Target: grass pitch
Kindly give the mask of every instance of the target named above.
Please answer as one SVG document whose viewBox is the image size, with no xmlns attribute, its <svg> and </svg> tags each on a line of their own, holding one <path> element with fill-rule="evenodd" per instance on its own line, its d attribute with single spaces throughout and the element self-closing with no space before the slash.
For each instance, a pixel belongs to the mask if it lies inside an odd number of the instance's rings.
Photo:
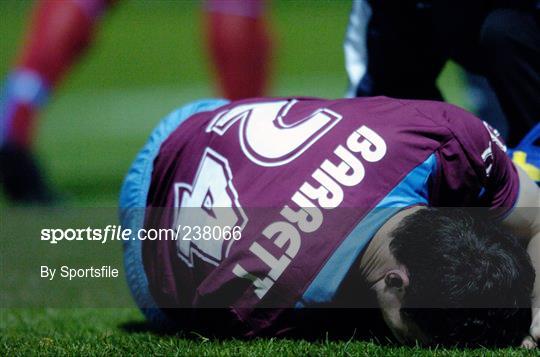
<svg viewBox="0 0 540 357">
<path fill-rule="evenodd" d="M 215 96 L 210 73 L 199 28 L 199 5 L 193 2 L 149 1 L 145 2 L 133 0 L 119 3 L 104 19 L 93 48 L 67 79 L 41 117 L 37 128 L 38 136 L 36 149 L 55 187 L 64 195 L 66 207 L 116 207 L 117 196 L 122 178 L 135 154 L 160 118 L 176 107 L 191 100 Z M 336 341 L 324 340 L 317 342 L 278 339 L 236 340 L 214 340 L 188 332 L 176 335 L 162 335 L 146 330 L 142 316 L 132 303 L 126 302 L 127 308 L 1 308 L 0 313 L 0 354 L 5 356 L 34 354 L 107 355 L 111 354 L 212 355 L 373 355 L 377 356 L 432 355 L 475 356 L 536 354 L 518 349 L 490 350 L 486 349 L 466 350 L 426 349 L 393 346 L 372 341 Z M 335 97 L 343 96 L 346 86 L 346 78 L 343 66 L 342 41 L 350 7 L 349 1 L 319 2 L 294 2 L 272 1 L 270 14 L 277 43 L 272 94 Z M 21 34 L 29 3 L 15 0 L 0 1 L 0 75 L 7 73 Z M 451 64 L 442 76 L 446 95 L 450 100 L 464 106 L 468 105 L 461 90 L 461 76 Z M 25 251 L 26 242 L 13 242 L 23 253 L 20 259 L 31 259 L 41 252 Z M 105 298 L 129 300 L 126 286 L 119 286 L 122 292 Z M 3 260 L 1 271 L 17 281 L 17 272 L 7 269 Z M 112 246 L 119 252 L 111 258 L 121 263 L 120 247 Z M 0 209 L 7 210 L 7 203 L 0 199 Z M 2 248 L 9 237 L 1 233 Z"/>
<path fill-rule="evenodd" d="M 183 334 L 173 335 L 160 335 L 146 331 L 140 314 L 134 309 L 63 309 L 31 310 L 11 310 L 2 318 L 0 348 L 4 356 L 33 354 L 108 355 L 145 355 L 234 356 L 278 356 L 282 355 L 343 356 L 407 356 L 411 355 L 424 356 L 538 356 L 534 352 L 515 349 L 490 350 L 486 349 L 463 350 L 453 349 L 430 349 L 384 346 L 374 341 L 358 341 L 353 338 L 348 341 L 322 340 L 318 342 L 311 342 L 300 340 L 272 339 L 257 339 L 249 341 L 231 340 L 215 340 L 187 332 Z"/>
</svg>

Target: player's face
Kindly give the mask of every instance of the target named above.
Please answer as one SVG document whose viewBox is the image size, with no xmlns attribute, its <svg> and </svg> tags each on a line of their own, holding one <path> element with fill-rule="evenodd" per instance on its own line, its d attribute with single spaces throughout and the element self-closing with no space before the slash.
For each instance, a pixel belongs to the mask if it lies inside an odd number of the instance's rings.
<svg viewBox="0 0 540 357">
<path fill-rule="evenodd" d="M 398 309 L 392 307 L 390 308 L 382 309 L 384 318 L 387 325 L 396 339 L 403 344 L 414 344 L 418 342 L 425 344 L 429 343 L 429 337 L 419 328 L 417 324 L 405 315 Z"/>
<path fill-rule="evenodd" d="M 430 343 L 427 334 L 420 330 L 416 323 L 401 312 L 406 287 L 408 284 L 408 278 L 404 271 L 397 270 L 393 270 L 386 275 L 386 277 L 377 282 L 374 286 L 379 306 L 382 312 L 385 322 L 395 337 L 400 343 L 407 344 L 411 344 L 416 342 L 425 343 Z"/>
</svg>

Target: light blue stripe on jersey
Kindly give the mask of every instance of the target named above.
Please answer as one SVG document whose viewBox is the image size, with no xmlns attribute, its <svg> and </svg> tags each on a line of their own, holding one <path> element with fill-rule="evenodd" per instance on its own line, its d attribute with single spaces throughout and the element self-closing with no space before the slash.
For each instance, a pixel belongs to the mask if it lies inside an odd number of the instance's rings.
<svg viewBox="0 0 540 357">
<path fill-rule="evenodd" d="M 340 285 L 359 255 L 382 225 L 390 218 L 402 209 L 414 205 L 428 203 L 428 180 L 436 171 L 436 159 L 433 153 L 425 161 L 410 172 L 388 195 L 384 197 L 374 209 L 370 211 L 340 245 L 315 278 L 305 292 L 300 301 L 296 303 L 296 308 L 308 307 L 314 305 L 328 303 L 332 301 Z"/>
<path fill-rule="evenodd" d="M 200 112 L 213 110 L 230 102 L 219 99 L 208 99 L 193 102 L 182 107 L 165 117 L 152 132 L 147 142 L 138 154 L 125 178 L 121 189 L 119 205 L 120 220 L 122 228 L 136 232 L 143 227 L 147 197 L 151 181 L 154 160 L 158 155 L 161 145 L 178 126 L 193 115 Z M 150 322 L 162 328 L 170 327 L 175 324 L 169 320 L 158 307 L 150 293 L 142 259 L 142 241 L 136 238 L 135 232 L 131 239 L 124 242 L 124 261 L 126 280 L 136 303 Z"/>
</svg>

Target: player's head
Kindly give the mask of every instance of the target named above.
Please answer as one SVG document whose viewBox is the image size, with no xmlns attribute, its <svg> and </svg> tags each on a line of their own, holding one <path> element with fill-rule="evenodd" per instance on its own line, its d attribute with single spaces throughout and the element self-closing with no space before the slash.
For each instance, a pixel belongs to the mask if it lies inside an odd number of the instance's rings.
<svg viewBox="0 0 540 357">
<path fill-rule="evenodd" d="M 400 267 L 386 274 L 384 284 L 389 294 L 385 294 L 387 306 L 383 308 L 385 320 L 400 340 L 423 340 L 427 342 L 441 344 L 485 344 L 508 343 L 510 339 L 522 337 L 518 335 L 521 325 L 527 330 L 527 320 L 535 274 L 527 253 L 514 237 L 501 229 L 493 222 L 478 218 L 462 210 L 425 208 L 419 210 L 405 218 L 393 232 L 390 250 Z M 524 312 L 526 317 L 521 322 L 518 316 L 523 317 Z"/>
</svg>

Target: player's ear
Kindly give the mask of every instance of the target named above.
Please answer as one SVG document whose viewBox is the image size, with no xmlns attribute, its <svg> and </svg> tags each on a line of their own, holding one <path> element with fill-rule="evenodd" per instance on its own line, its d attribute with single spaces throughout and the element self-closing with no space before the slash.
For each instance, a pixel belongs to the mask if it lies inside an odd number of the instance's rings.
<svg viewBox="0 0 540 357">
<path fill-rule="evenodd" d="M 402 291 L 409 286 L 409 280 L 408 275 L 405 269 L 401 269 L 392 269 L 386 273 L 384 278 L 385 284 L 388 289 L 394 289 Z"/>
</svg>

